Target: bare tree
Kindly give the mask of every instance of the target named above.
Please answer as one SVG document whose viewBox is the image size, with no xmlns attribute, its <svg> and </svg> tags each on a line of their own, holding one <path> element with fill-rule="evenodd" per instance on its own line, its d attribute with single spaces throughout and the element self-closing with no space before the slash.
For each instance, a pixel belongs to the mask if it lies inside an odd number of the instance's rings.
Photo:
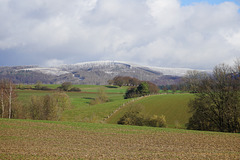
<svg viewBox="0 0 240 160">
<path fill-rule="evenodd" d="M 13 108 L 12 109 L 13 101 L 14 101 L 16 96 L 15 91 L 15 85 L 11 82 L 13 81 L 7 80 L 1 80 L 0 84 L 1 98 L 1 106 L 2 118 L 4 118 L 4 114 L 6 118 L 6 114 L 6 113 L 4 112 L 8 110 L 8 114 L 7 118 L 8 116 L 9 120 L 12 116 L 12 112 Z"/>
<path fill-rule="evenodd" d="M 222 64 L 215 67 L 211 76 L 206 74 L 204 76 L 200 75 L 195 75 L 193 80 L 188 82 L 194 82 L 194 84 L 190 84 L 190 86 L 194 86 L 195 95 L 195 99 L 192 100 L 189 104 L 189 106 L 193 114 L 193 115 L 190 119 L 187 127 L 190 129 L 205 130 L 209 130 L 225 132 L 240 132 L 240 91 L 239 93 L 240 85 L 239 73 L 240 72 L 236 73 L 233 68 L 224 64 Z"/>
<path fill-rule="evenodd" d="M 1 82 L 0 87 L 1 85 L 1 106 L 2 110 L 1 113 L 2 111 L 1 117 L 4 118 L 4 110 L 5 112 L 4 108 L 5 110 L 4 101 L 4 85 L 3 87 Z"/>
</svg>

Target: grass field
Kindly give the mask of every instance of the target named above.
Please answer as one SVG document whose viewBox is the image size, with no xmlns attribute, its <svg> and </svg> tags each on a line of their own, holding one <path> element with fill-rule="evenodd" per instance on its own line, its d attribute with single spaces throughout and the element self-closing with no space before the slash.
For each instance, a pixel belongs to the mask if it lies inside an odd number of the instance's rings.
<svg viewBox="0 0 240 160">
<path fill-rule="evenodd" d="M 136 107 L 132 104 L 140 104 L 135 106 L 137 107 L 142 106 L 141 108 L 143 109 L 141 113 L 146 116 L 161 115 L 165 115 L 168 127 L 174 128 L 173 127 L 181 128 L 185 128 L 185 124 L 187 123 L 189 118 L 192 115 L 189 113 L 188 104 L 189 100 L 194 96 L 190 94 L 164 94 L 162 95 L 158 95 L 146 97 L 134 102 L 127 105 L 117 112 L 111 117 L 108 120 L 109 123 L 116 124 L 117 122 L 124 114 L 126 112 L 132 107 Z"/>
<path fill-rule="evenodd" d="M 217 159 L 230 159 L 232 160 L 240 158 L 240 135 L 238 134 L 217 133 L 211 132 L 189 131 L 178 129 L 167 129 L 147 127 L 127 126 L 114 125 L 106 124 L 67 122 L 34 121 L 28 120 L 16 120 L 0 119 L 0 159 Z"/>
<path fill-rule="evenodd" d="M 81 88 L 82 92 L 67 92 L 70 98 L 73 107 L 70 109 L 65 111 L 62 116 L 61 120 L 65 121 L 86 122 L 103 122 L 104 119 L 121 105 L 127 101 L 128 100 L 125 100 L 123 96 L 127 88 L 125 87 L 104 86 L 88 85 L 72 85 Z M 26 90 L 17 90 L 18 98 L 25 106 L 29 101 L 31 96 L 33 95 L 42 96 L 56 92 L 56 91 Z M 102 104 L 94 105 L 90 105 L 90 101 L 98 96 L 98 90 L 102 87 L 103 87 L 109 99 L 109 102 Z M 55 89 L 61 85 L 45 85 L 50 88 Z"/>
<path fill-rule="evenodd" d="M 65 121 L 86 122 L 102 122 L 113 112 L 123 104 L 129 101 L 123 98 L 123 96 L 126 91 L 127 87 L 106 86 L 88 85 L 75 85 L 73 86 L 81 88 L 82 92 L 67 92 L 71 100 L 73 107 L 63 113 L 61 120 Z M 190 116 L 188 109 L 187 104 L 189 100 L 192 96 L 191 94 L 166 94 L 168 95 L 161 94 L 163 95 L 158 95 L 147 97 L 135 102 L 135 104 L 141 104 L 143 107 L 143 114 L 147 116 L 158 115 L 165 115 L 166 117 L 168 127 L 175 128 L 173 127 L 184 128 Z M 36 95 L 41 96 L 53 93 L 57 91 L 27 90 L 17 90 L 18 97 L 23 103 L 27 104 L 30 99 L 31 95 Z M 91 100 L 97 97 L 97 93 L 100 87 L 103 87 L 110 101 L 106 103 L 95 105 L 90 105 Z M 129 105 L 127 105 L 111 117 L 105 122 L 109 123 L 116 124 L 117 122 L 124 113 L 129 110 Z M 61 85 L 45 85 L 50 88 L 55 89 Z"/>
</svg>

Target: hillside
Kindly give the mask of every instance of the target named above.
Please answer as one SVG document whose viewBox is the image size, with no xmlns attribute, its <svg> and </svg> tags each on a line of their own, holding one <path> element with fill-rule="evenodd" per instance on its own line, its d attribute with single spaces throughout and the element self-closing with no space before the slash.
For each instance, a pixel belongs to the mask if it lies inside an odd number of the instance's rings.
<svg viewBox="0 0 240 160">
<path fill-rule="evenodd" d="M 27 120 L 16 120 L 0 119 L 0 159 L 214 159 L 218 160 L 221 159 L 239 159 L 240 155 L 240 138 L 239 134 L 233 134 L 206 132 L 189 131 L 176 129 L 167 129 L 147 127 L 126 126 L 103 124 L 80 123 L 68 122 L 35 121 Z"/>
<path fill-rule="evenodd" d="M 0 77 L 5 78 L 12 79 L 16 83 L 22 83 L 33 84 L 39 81 L 48 84 L 60 84 L 67 81 L 71 82 L 74 84 L 83 84 L 100 85 L 104 85 L 108 84 L 108 80 L 112 79 L 116 76 L 127 76 L 134 77 L 141 80 L 153 82 L 158 85 L 174 84 L 180 81 L 180 77 L 185 75 L 187 71 L 192 69 L 180 68 L 167 68 L 153 67 L 138 65 L 126 62 L 110 61 L 97 61 L 95 62 L 91 62 L 79 63 L 70 65 L 66 65 L 56 66 L 46 68 L 37 66 L 29 66 L 7 67 L 0 67 Z"/>
<path fill-rule="evenodd" d="M 181 128 L 185 128 L 185 124 L 187 123 L 189 118 L 191 115 L 189 112 L 188 103 L 191 98 L 193 98 L 193 95 L 189 94 L 169 94 L 163 95 L 165 94 L 161 95 L 157 95 L 151 96 L 145 98 L 141 98 L 141 99 L 128 104 L 121 109 L 110 117 L 107 121 L 109 123 L 116 124 L 119 119 L 124 115 L 124 113 L 134 108 L 141 108 L 142 110 L 140 113 L 144 115 L 144 116 L 163 115 L 166 117 L 167 125 L 167 127 L 174 128 L 174 127 Z"/>
</svg>

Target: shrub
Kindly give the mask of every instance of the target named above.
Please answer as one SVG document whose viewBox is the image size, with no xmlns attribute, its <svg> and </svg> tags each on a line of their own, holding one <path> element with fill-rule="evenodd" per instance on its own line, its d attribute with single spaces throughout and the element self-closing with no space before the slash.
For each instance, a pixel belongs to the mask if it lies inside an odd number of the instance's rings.
<svg viewBox="0 0 240 160">
<path fill-rule="evenodd" d="M 133 87 L 129 88 L 126 92 L 124 97 L 125 99 L 139 97 L 139 95 L 137 91 L 137 88 L 136 87 Z"/>
<path fill-rule="evenodd" d="M 70 99 L 67 94 L 63 93 L 55 93 L 51 95 L 41 96 L 32 96 L 29 105 L 29 115 L 31 119 L 38 120 L 60 120 L 61 118 L 62 113 L 65 109 L 69 108 L 71 104 Z"/>
<path fill-rule="evenodd" d="M 148 125 L 148 126 L 157 127 L 166 127 L 166 120 L 164 115 L 159 116 L 155 115 L 153 115 L 153 116 L 147 119 L 146 122 Z"/>
<path fill-rule="evenodd" d="M 130 112 L 126 112 L 123 117 L 122 116 L 118 122 L 118 124 L 127 125 L 133 125 L 142 126 L 146 123 L 144 122 L 145 120 L 143 116 L 143 115 L 140 114 L 139 111 L 128 111 Z"/>
<path fill-rule="evenodd" d="M 69 90 L 71 91 L 80 92 L 81 90 L 81 89 L 77 87 L 74 87 Z"/>
<path fill-rule="evenodd" d="M 52 90 L 52 89 L 46 86 L 42 86 L 41 89 L 42 90 Z"/>
<path fill-rule="evenodd" d="M 69 91 L 72 85 L 72 83 L 70 82 L 64 82 L 64 84 L 63 82 L 59 88 L 58 86 L 59 89 L 65 91 Z"/>
<path fill-rule="evenodd" d="M 119 124 L 126 125 L 132 125 L 143 126 L 160 127 L 166 127 L 166 120 L 164 115 L 159 116 L 155 115 L 154 115 L 151 117 L 144 117 L 141 113 L 143 107 L 140 105 L 133 105 L 135 106 L 130 106 L 130 110 L 123 115 L 117 123 Z"/>
<path fill-rule="evenodd" d="M 94 105 L 104 103 L 109 101 L 108 97 L 105 92 L 104 88 L 100 88 L 98 91 L 98 97 L 92 100 L 91 99 L 90 105 Z"/>
<path fill-rule="evenodd" d="M 150 94 L 149 87 L 148 83 L 147 82 L 143 82 L 137 87 L 132 87 L 127 90 L 124 97 L 125 99 L 138 97 L 143 96 Z"/>
</svg>

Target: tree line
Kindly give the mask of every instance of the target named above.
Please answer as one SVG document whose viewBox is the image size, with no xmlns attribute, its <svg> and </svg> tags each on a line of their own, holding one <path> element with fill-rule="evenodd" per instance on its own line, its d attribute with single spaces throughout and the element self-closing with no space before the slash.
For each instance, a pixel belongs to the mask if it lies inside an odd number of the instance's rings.
<svg viewBox="0 0 240 160">
<path fill-rule="evenodd" d="M 155 94 L 159 92 L 159 88 L 155 84 L 148 81 L 141 81 L 135 78 L 126 76 L 118 76 L 114 78 L 113 79 L 108 81 L 110 85 L 116 85 L 120 87 L 125 86 L 129 86 L 129 87 L 124 96 L 125 99 L 138 97 L 147 95 L 151 94 Z"/>
<path fill-rule="evenodd" d="M 2 79 L 1 81 L 0 79 L 0 104 L 1 108 L 0 110 L 1 118 L 7 118 L 24 119 L 45 120 L 60 120 L 62 115 L 63 111 L 71 107 L 71 102 L 69 96 L 63 92 L 56 92 L 50 95 L 40 96 L 32 96 L 27 104 L 23 104 L 19 101 L 15 90 L 16 88 L 12 81 L 6 79 Z"/>
<path fill-rule="evenodd" d="M 187 126 L 188 129 L 201 130 L 213 131 L 228 132 L 240 132 L 240 61 L 239 59 L 235 61 L 235 66 L 230 66 L 225 64 L 221 64 L 217 66 L 213 69 L 212 74 L 203 73 L 194 71 L 187 73 L 189 74 L 185 77 L 185 81 L 188 87 L 189 91 L 195 95 L 194 99 L 190 101 L 189 105 L 192 115 Z"/>
</svg>

